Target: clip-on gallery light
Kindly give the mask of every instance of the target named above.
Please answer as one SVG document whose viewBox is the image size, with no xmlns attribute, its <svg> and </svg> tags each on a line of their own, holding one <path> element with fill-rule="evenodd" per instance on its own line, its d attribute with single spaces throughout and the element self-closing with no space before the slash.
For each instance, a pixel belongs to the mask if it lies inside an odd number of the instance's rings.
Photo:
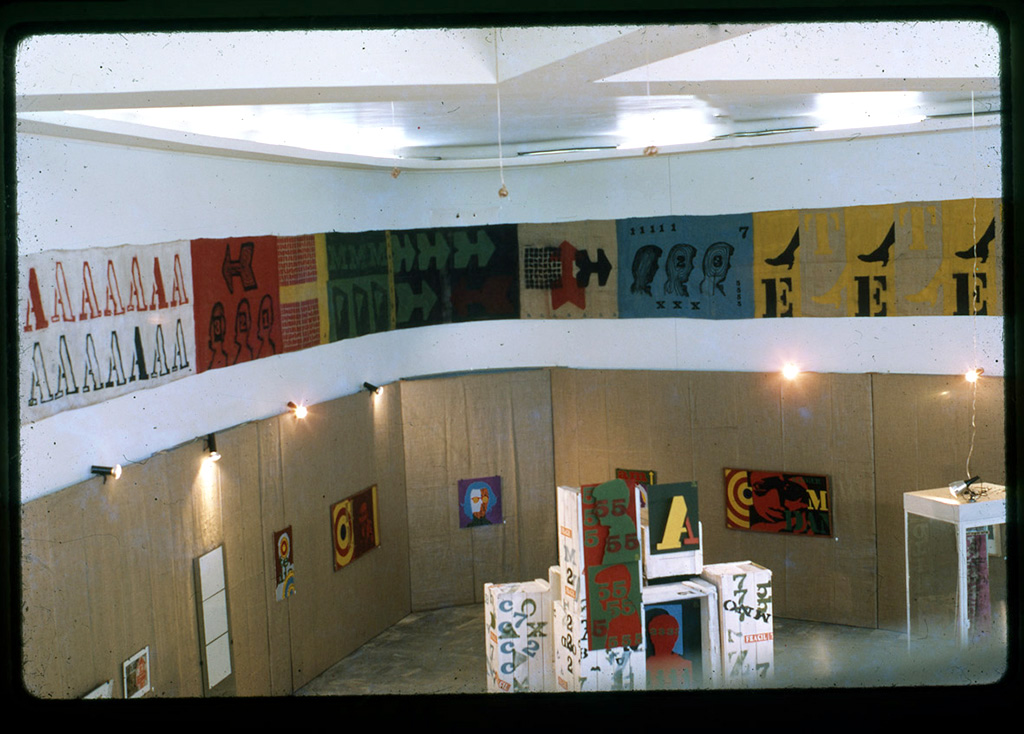
<svg viewBox="0 0 1024 734">
<path fill-rule="evenodd" d="M 376 394 L 380 394 L 382 389 L 381 387 L 372 384 L 368 382 L 364 382 L 363 387 L 370 392 Z"/>
<path fill-rule="evenodd" d="M 221 455 L 217 449 L 215 435 L 216 434 L 212 433 L 206 437 L 205 441 L 206 449 L 208 453 L 208 457 L 213 461 L 218 461 L 221 457 Z"/>
<path fill-rule="evenodd" d="M 90 473 L 102 476 L 105 484 L 107 475 L 117 479 L 121 476 L 122 468 L 120 464 L 116 464 L 113 466 L 104 466 L 92 465 Z"/>
<path fill-rule="evenodd" d="M 305 405 L 297 404 L 290 400 L 287 404 L 288 409 L 294 414 L 297 419 L 304 419 L 308 414 L 308 410 Z"/>
<path fill-rule="evenodd" d="M 962 497 L 969 502 L 973 502 L 985 492 L 976 492 L 970 488 L 970 485 L 978 481 L 981 476 L 975 476 L 964 481 L 958 481 L 949 484 L 950 493 L 955 498 L 959 499 Z"/>
</svg>

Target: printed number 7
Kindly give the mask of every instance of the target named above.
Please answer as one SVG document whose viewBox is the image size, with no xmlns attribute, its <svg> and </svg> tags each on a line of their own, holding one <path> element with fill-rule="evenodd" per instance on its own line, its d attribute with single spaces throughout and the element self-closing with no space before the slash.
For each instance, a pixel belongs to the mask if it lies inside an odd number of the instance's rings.
<svg viewBox="0 0 1024 734">
<path fill-rule="evenodd" d="M 741 233 L 742 238 L 746 238 L 747 233 L 749 229 L 749 226 L 740 226 L 739 229 Z"/>
</svg>

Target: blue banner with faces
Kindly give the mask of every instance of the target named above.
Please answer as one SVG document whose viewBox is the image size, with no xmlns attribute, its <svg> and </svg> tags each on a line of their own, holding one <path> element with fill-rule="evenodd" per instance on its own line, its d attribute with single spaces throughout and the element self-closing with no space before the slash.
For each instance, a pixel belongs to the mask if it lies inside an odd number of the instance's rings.
<svg viewBox="0 0 1024 734">
<path fill-rule="evenodd" d="M 625 219 L 617 221 L 619 318 L 660 317 L 727 319 L 753 318 L 754 313 L 753 270 L 753 218 L 751 214 L 714 216 L 681 216 Z"/>
</svg>

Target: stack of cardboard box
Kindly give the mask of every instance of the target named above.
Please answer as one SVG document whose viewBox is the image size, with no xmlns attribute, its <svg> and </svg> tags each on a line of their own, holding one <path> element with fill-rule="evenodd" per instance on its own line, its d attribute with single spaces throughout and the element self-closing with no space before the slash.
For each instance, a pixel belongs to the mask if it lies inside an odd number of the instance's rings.
<svg viewBox="0 0 1024 734">
<path fill-rule="evenodd" d="M 485 585 L 488 690 L 499 692 L 530 691 L 594 691 L 707 688 L 756 684 L 772 676 L 773 652 L 771 571 L 750 561 L 703 566 L 695 482 L 644 487 L 617 478 L 604 484 L 558 488 L 557 501 L 559 566 L 549 568 L 549 579 L 522 583 Z"/>
</svg>

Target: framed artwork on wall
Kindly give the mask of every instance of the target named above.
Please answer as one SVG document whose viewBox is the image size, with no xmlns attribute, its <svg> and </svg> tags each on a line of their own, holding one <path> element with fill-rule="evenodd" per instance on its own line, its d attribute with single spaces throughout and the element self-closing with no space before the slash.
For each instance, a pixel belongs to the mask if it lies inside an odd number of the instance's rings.
<svg viewBox="0 0 1024 734">
<path fill-rule="evenodd" d="M 501 476 L 491 476 L 482 478 L 459 480 L 458 489 L 459 528 L 465 528 L 499 524 L 503 523 Z"/>
<path fill-rule="evenodd" d="M 280 601 L 296 593 L 293 554 L 292 527 L 290 526 L 274 534 L 275 560 L 276 583 L 275 592 L 276 600 Z"/>
<path fill-rule="evenodd" d="M 771 471 L 761 471 L 725 468 L 724 472 L 726 492 L 726 528 L 761 532 L 828 537 L 833 537 L 829 481 L 827 476 Z"/>
<path fill-rule="evenodd" d="M 377 486 L 373 485 L 331 506 L 331 516 L 334 556 L 334 571 L 339 570 L 369 551 L 380 545 L 377 497 Z"/>
<path fill-rule="evenodd" d="M 204 671 L 204 696 L 226 696 L 235 694 L 229 618 L 228 588 L 224 550 L 224 546 L 219 546 L 194 560 L 198 625 L 200 640 L 201 664 Z"/>
<path fill-rule="evenodd" d="M 123 663 L 123 677 L 125 698 L 135 698 L 145 696 L 151 689 L 151 681 L 149 659 L 149 647 L 147 646 Z"/>
<path fill-rule="evenodd" d="M 640 495 L 641 507 L 646 506 L 647 500 L 647 488 L 657 483 L 657 473 L 653 470 L 622 469 L 618 468 L 615 473 L 615 478 L 624 480 L 631 489 L 636 485 L 640 485 Z"/>
</svg>

